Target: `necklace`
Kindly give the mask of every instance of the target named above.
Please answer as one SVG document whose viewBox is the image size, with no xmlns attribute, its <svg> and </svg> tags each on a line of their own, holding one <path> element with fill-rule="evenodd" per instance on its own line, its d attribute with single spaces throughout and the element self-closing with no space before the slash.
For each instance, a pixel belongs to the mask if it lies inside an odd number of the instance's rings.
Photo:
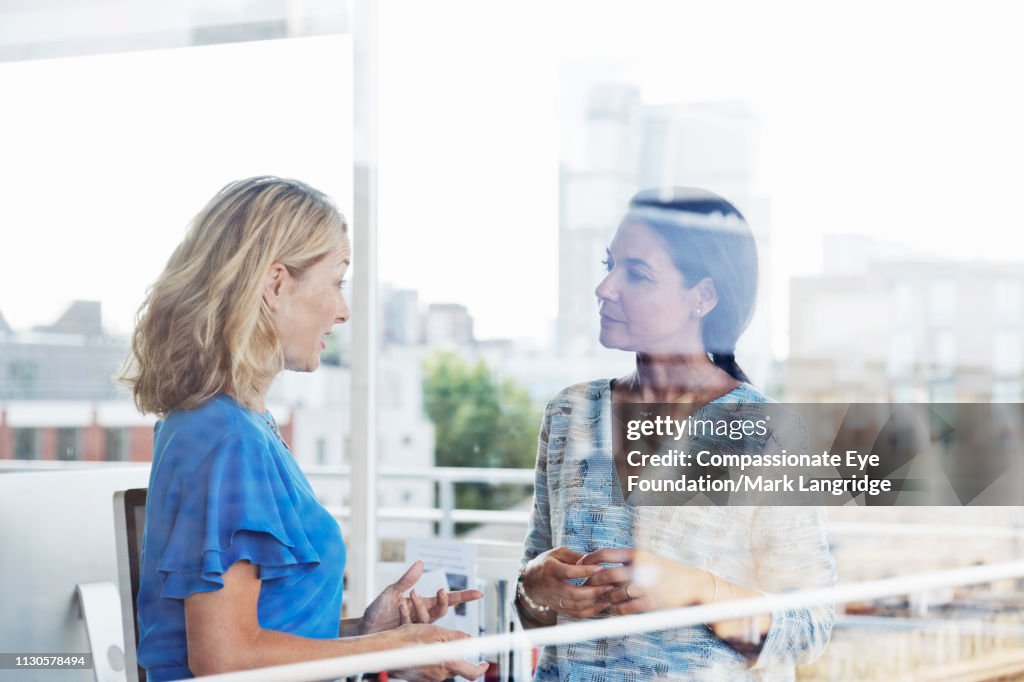
<svg viewBox="0 0 1024 682">
<path fill-rule="evenodd" d="M 284 445 L 286 449 L 290 449 L 272 415 L 268 411 L 261 414 L 264 421 L 280 441 Z"/>
</svg>

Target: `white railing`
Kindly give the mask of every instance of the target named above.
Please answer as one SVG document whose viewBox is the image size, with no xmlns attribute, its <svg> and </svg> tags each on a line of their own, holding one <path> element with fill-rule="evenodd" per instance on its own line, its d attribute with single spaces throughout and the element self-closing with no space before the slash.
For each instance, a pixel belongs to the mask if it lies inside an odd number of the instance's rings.
<svg viewBox="0 0 1024 682">
<path fill-rule="evenodd" d="M 874 537 L 885 536 L 921 537 L 925 536 L 936 537 L 983 539 L 1010 539 L 1024 537 L 1024 528 L 1012 526 L 1002 526 L 967 524 L 894 523 L 874 522 L 834 522 L 829 523 L 829 531 L 837 535 Z"/>
<path fill-rule="evenodd" d="M 383 520 L 426 520 L 440 523 L 440 537 L 453 538 L 455 523 L 479 523 L 521 526 L 525 529 L 529 519 L 529 512 L 520 510 L 489 510 L 459 509 L 455 507 L 455 485 L 462 483 L 512 484 L 533 485 L 534 473 L 532 469 L 451 467 L 429 467 L 409 468 L 383 467 L 378 470 L 378 478 L 389 480 L 426 480 L 438 484 L 438 506 L 429 508 L 415 507 L 377 507 L 377 518 Z M 961 525 L 914 523 L 862 522 L 830 522 L 829 531 L 837 535 L 852 537 L 858 536 L 957 537 L 977 539 L 1024 538 L 1024 527 L 966 524 Z M 148 467 L 150 463 L 128 462 L 30 460 L 0 459 L 0 475 L 5 471 L 57 471 L 61 470 L 130 467 Z M 348 466 L 323 466 L 303 465 L 302 469 L 310 479 L 349 479 L 350 471 Z M 328 510 L 341 520 L 351 517 L 351 507 L 329 505 Z"/>
<path fill-rule="evenodd" d="M 460 483 L 511 484 L 532 485 L 536 477 L 532 469 L 465 467 L 427 467 L 411 468 L 381 467 L 378 471 L 378 478 L 393 480 L 428 480 L 438 484 L 438 506 L 429 508 L 393 507 L 377 507 L 377 518 L 381 520 L 424 520 L 439 522 L 439 536 L 443 538 L 455 537 L 455 523 L 482 523 L 521 526 L 525 529 L 529 519 L 529 512 L 516 510 L 481 510 L 459 509 L 455 507 L 455 485 Z M 343 479 L 349 476 L 349 467 L 328 467 L 306 466 L 302 468 L 310 479 Z M 352 511 L 347 507 L 327 507 L 339 519 L 348 519 Z"/>
<path fill-rule="evenodd" d="M 902 595 L 928 590 L 992 582 L 999 580 L 1024 577 L 1024 560 L 983 566 L 978 566 L 821 588 L 802 590 L 783 594 L 582 622 L 454 642 L 413 647 L 197 678 L 213 682 L 301 682 L 342 677 L 372 671 L 412 667 L 465 658 L 491 660 L 508 651 L 515 651 L 518 662 L 528 660 L 527 654 L 532 648 L 609 637 L 618 637 L 769 613 L 773 610 L 801 608 L 822 604 L 837 604 Z"/>
<path fill-rule="evenodd" d="M 529 516 L 527 511 L 458 509 L 455 505 L 455 485 L 461 483 L 510 484 L 533 485 L 535 472 L 529 469 L 455 467 L 424 467 L 412 468 L 380 467 L 377 472 L 379 480 L 424 480 L 436 483 L 438 487 L 438 506 L 427 508 L 405 507 L 377 507 L 377 518 L 381 520 L 425 520 L 439 523 L 439 537 L 453 538 L 456 523 L 484 523 L 526 527 Z M 148 467 L 149 463 L 126 462 L 33 460 L 0 459 L 0 474 L 5 471 L 52 471 L 126 467 Z M 349 480 L 351 473 L 349 466 L 317 466 L 303 465 L 302 469 L 310 479 Z M 338 519 L 350 519 L 352 512 L 351 507 L 328 505 L 328 509 Z"/>
<path fill-rule="evenodd" d="M 28 472 L 74 470 L 94 470 L 106 468 L 111 469 L 129 467 L 141 468 L 150 466 L 149 462 L 86 461 L 72 460 L 36 460 L 0 459 L 0 474 L 7 472 Z"/>
</svg>

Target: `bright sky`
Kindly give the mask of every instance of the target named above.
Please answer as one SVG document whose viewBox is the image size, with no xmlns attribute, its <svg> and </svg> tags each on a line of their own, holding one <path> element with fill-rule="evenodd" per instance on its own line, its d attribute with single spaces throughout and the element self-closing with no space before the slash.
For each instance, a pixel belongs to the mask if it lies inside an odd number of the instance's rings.
<svg viewBox="0 0 1024 682">
<path fill-rule="evenodd" d="M 847 232 L 909 243 L 921 251 L 947 257 L 1024 261 L 1024 91 L 1016 84 L 1024 57 L 1024 5 L 1014 2 L 850 2 L 847 7 L 810 1 L 713 3 L 564 1 L 559 3 L 389 0 L 380 4 L 379 93 L 380 268 L 383 279 L 420 290 L 422 301 L 460 301 L 470 306 L 480 336 L 543 337 L 557 310 L 558 161 L 587 84 L 603 80 L 638 84 L 645 103 L 727 100 L 748 101 L 764 122 L 756 188 L 771 199 L 772 309 L 783 315 L 788 277 L 819 271 L 822 234 Z M 75 298 L 102 299 L 108 327 L 126 332 L 146 285 L 155 277 L 193 214 L 227 180 L 263 172 L 299 177 L 329 192 L 351 216 L 350 43 L 348 37 L 327 37 L 0 65 L 3 222 L 0 252 L 0 309 L 16 329 L 50 322 Z"/>
<path fill-rule="evenodd" d="M 327 38 L 142 52 L 95 57 L 0 64 L 0 87 L 6 103 L 0 116 L 0 185 L 3 189 L 3 246 L 0 250 L 0 309 L 15 330 L 51 323 L 73 299 L 101 299 L 107 328 L 127 332 L 148 285 L 155 279 L 192 218 L 215 192 L 232 179 L 266 173 L 300 178 L 331 194 L 347 214 L 351 215 L 351 118 L 346 38 Z M 324 80 L 325 69 L 296 69 L 295 61 L 336 65 L 337 83 Z"/>
</svg>

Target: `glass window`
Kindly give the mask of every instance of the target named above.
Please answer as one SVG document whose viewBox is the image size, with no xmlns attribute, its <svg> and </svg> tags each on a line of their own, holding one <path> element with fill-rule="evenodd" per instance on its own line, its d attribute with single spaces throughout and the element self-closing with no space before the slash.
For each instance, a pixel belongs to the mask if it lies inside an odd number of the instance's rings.
<svg viewBox="0 0 1024 682">
<path fill-rule="evenodd" d="M 992 372 L 999 376 L 1006 376 L 1019 375 L 1024 369 L 1024 348 L 1021 341 L 1022 337 L 1020 331 L 1009 331 L 1001 330 L 994 333 L 992 345 Z"/>
<path fill-rule="evenodd" d="M 890 398 L 893 403 L 907 403 L 926 402 L 928 397 L 923 387 L 908 383 L 901 382 L 893 385 L 890 392 Z"/>
<path fill-rule="evenodd" d="M 7 390 L 1 392 L 9 395 L 0 395 L 0 398 L 14 399 L 19 398 L 32 398 L 37 390 L 38 372 L 38 364 L 32 361 L 17 360 L 7 363 Z"/>
<path fill-rule="evenodd" d="M 928 322 L 931 327 L 945 326 L 952 325 L 956 316 L 957 298 L 956 281 L 948 278 L 938 278 L 928 281 Z"/>
<path fill-rule="evenodd" d="M 1021 401 L 1024 397 L 1022 394 L 1022 381 L 1015 379 L 1008 380 L 1005 379 L 993 381 L 992 402 L 1008 402 L 1012 403 Z"/>
<path fill-rule="evenodd" d="M 71 461 L 78 460 L 80 453 L 80 430 L 76 428 L 61 427 L 55 430 L 56 440 L 56 457 L 60 460 Z"/>
<path fill-rule="evenodd" d="M 957 346 L 955 333 L 951 330 L 944 329 L 934 333 L 932 340 L 932 359 L 933 371 L 939 375 L 946 376 L 954 374 L 956 367 Z"/>
<path fill-rule="evenodd" d="M 14 448 L 14 454 L 17 459 L 33 460 L 40 458 L 40 430 L 36 428 L 13 428 Z"/>
<path fill-rule="evenodd" d="M 0 203 L 5 217 L 0 249 L 0 351 L 1 439 L 9 435 L 15 457 L 50 461 L 2 467 L 45 470 L 38 480 L 82 481 L 81 490 L 106 503 L 96 507 L 26 499 L 26 509 L 47 511 L 11 519 L 5 507 L 0 535 L 27 538 L 20 567 L 6 563 L 0 582 L 15 585 L 34 572 L 32 589 L 3 591 L 0 640 L 22 651 L 77 651 L 83 624 L 70 606 L 76 580 L 109 574 L 114 561 L 109 488 L 145 486 L 144 468 L 101 466 L 103 460 L 145 459 L 151 455 L 152 419 L 140 417 L 125 390 L 111 380 L 123 364 L 138 307 L 199 209 L 230 181 L 265 174 L 301 179 L 330 195 L 351 226 L 354 241 L 365 235 L 353 221 L 352 76 L 351 8 L 346 0 L 209 2 L 198 0 L 156 0 L 143 3 L 0 3 L 0 92 L 4 101 L 0 137 Z M 322 432 L 335 444 L 350 429 L 348 369 L 337 366 L 337 333 L 324 359 L 325 371 L 280 403 L 272 403 L 302 465 L 315 459 L 315 437 Z M 54 546 L 46 538 L 56 528 L 72 528 L 80 551 Z M 341 488 L 341 472 L 311 480 L 318 492 Z M 23 473 L 2 473 L 8 487 Z M 352 557 L 366 552 L 351 546 Z"/>
<path fill-rule="evenodd" d="M 954 381 L 948 380 L 935 380 L 931 382 L 929 386 L 929 402 L 936 403 L 952 403 L 957 401 L 956 385 Z"/>
<path fill-rule="evenodd" d="M 914 305 L 912 284 L 908 281 L 904 279 L 899 279 L 894 283 L 893 290 L 893 315 L 892 319 L 895 324 L 901 326 L 909 326 L 914 318 Z"/>
<path fill-rule="evenodd" d="M 0 301 L 0 398 L 42 415 L 41 435 L 21 434 L 19 457 L 128 460 L 132 437 L 121 426 L 138 418 L 127 392 L 112 380 L 124 361 L 136 310 L 196 212 L 228 181 L 267 173 L 300 179 L 329 194 L 352 226 L 353 190 L 351 36 L 342 33 L 265 41 L 265 23 L 242 21 L 233 25 L 231 43 L 163 50 L 121 51 L 105 55 L 0 63 L 0 91 L 4 92 L 4 125 L 0 131 L 0 185 L 19 188 L 3 195 L 3 211 L 20 230 L 5 237 L 0 250 L 0 290 L 14 291 L 25 281 L 37 282 L 24 295 Z M 315 430 L 330 429 L 337 441 L 349 427 L 349 369 L 338 366 L 336 333 L 319 374 L 276 404 L 302 463 L 316 461 Z M 99 400 L 115 418 L 95 441 L 68 427 L 61 412 L 75 411 L 75 424 L 83 426 L 82 413 Z M 267 83 L 288 83 L 288 97 L 267 97 Z M 311 481 L 316 488 L 341 488 L 340 475 Z M 206 31 L 191 37 L 206 43 L 229 35 Z M 137 438 L 143 460 L 150 456 L 145 437 Z M 335 3 L 334 15 L 348 13 L 345 3 Z M 305 28 L 290 26 L 288 35 L 303 35 Z M 170 31 L 187 44 L 190 34 Z M 57 406 L 42 411 L 34 403 Z"/>
<path fill-rule="evenodd" d="M 128 429 L 124 428 L 108 428 L 103 429 L 105 459 L 109 461 L 128 461 L 130 458 L 130 433 Z"/>
<path fill-rule="evenodd" d="M 993 286 L 993 324 L 998 326 L 1014 327 L 1021 323 L 1024 312 L 1024 296 L 1022 292 L 1024 285 L 1020 279 L 1003 278 L 996 280 Z"/>
<path fill-rule="evenodd" d="M 902 376 L 913 373 L 915 360 L 914 336 L 909 332 L 895 332 L 890 336 L 888 353 L 887 368 L 889 376 Z"/>
<path fill-rule="evenodd" d="M 227 180 L 265 172 L 297 177 L 329 192 L 349 218 L 355 244 L 367 233 L 353 214 L 353 160 L 352 103 L 373 102 L 376 154 L 361 193 L 377 195 L 370 207 L 379 220 L 380 308 L 380 360 L 368 422 L 380 425 L 381 500 L 414 508 L 430 507 L 439 475 L 399 479 L 393 470 L 489 466 L 531 472 L 544 401 L 565 385 L 631 372 L 634 357 L 599 345 L 594 288 L 602 276 L 601 257 L 634 191 L 660 186 L 701 186 L 731 199 L 749 219 L 761 251 L 758 306 L 737 351 L 737 361 L 770 397 L 850 394 L 878 401 L 947 401 L 991 380 L 993 400 L 1021 399 L 1022 283 L 1005 276 L 993 288 L 992 320 L 966 334 L 957 326 L 989 288 L 985 264 L 1024 254 L 1024 202 L 991 200 L 1024 186 L 1024 151 L 1015 65 L 1024 63 L 1024 11 L 1013 3 L 842 5 L 636 1 L 630 4 L 568 0 L 543 6 L 446 0 L 378 2 L 376 58 L 372 98 L 353 89 L 349 36 L 304 37 L 304 7 L 348 4 L 297 0 L 229 3 L 261 17 L 244 17 L 187 0 L 176 11 L 145 16 L 143 34 L 68 40 L 64 28 L 104 3 L 46 3 L 62 40 L 1 45 L 0 59 L 45 56 L 40 61 L 0 63 L 6 125 L 0 131 L 0 183 L 6 220 L 19 228 L 0 244 L 0 291 L 31 290 L 2 302 L 0 318 L 0 400 L 50 402 L 129 401 L 109 380 L 124 356 L 134 310 L 193 214 Z M 859 603 L 840 613 L 825 656 L 795 675 L 801 679 L 942 677 L 944 666 L 965 668 L 1016 653 L 1022 640 L 1012 621 L 1019 584 L 1006 584 Z M 832 508 L 840 579 L 848 582 L 1017 558 L 1021 512 L 1007 509 L 858 509 Z M 274 407 L 300 462 L 359 461 L 360 430 L 346 416 L 366 399 L 366 385 L 354 377 L 343 331 L 334 336 L 320 372 L 280 389 Z M 23 417 L 11 434 L 17 457 L 91 459 L 92 435 L 55 416 L 44 424 Z M 467 482 L 441 488 L 455 508 L 524 515 L 530 487 Z M 313 479 L 319 498 L 350 503 L 339 473 Z M 521 542 L 524 528 L 504 522 L 477 527 L 477 537 Z M 124 460 L 132 431 L 105 429 L 104 457 Z M 129 53 L 153 34 L 172 44 L 217 44 Z M 786 294 L 799 277 L 815 304 L 791 306 Z M 890 536 L 880 519 L 920 524 Z M 376 550 L 351 544 L 352 567 Z M 844 232 L 852 234 L 822 258 L 822 244 Z M 104 56 L 66 58 L 81 43 Z M 800 347 L 820 349 L 816 358 L 793 357 Z M 986 532 L 946 533 L 974 522 Z M 15 11 L 18 27 L 42 19 Z M 11 355 L 15 343 L 33 345 L 33 353 Z M 989 361 L 994 377 L 973 377 Z"/>
</svg>

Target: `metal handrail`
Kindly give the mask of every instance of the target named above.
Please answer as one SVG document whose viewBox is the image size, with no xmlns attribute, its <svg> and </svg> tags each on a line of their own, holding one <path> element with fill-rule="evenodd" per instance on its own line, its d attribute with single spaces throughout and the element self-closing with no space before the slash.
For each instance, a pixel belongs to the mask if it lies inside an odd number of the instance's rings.
<svg viewBox="0 0 1024 682">
<path fill-rule="evenodd" d="M 524 653 L 532 648 L 610 637 L 619 637 L 770 613 L 774 610 L 803 608 L 823 604 L 837 604 L 902 595 L 940 588 L 985 583 L 1024 576 L 1024 560 L 981 566 L 977 566 L 820 588 L 807 589 L 782 594 L 581 622 L 452 642 L 404 648 L 196 678 L 212 682 L 300 682 L 335 678 L 377 670 L 406 668 L 466 658 L 481 658 L 492 660 L 494 656 L 511 649 L 519 652 L 518 659 L 525 659 Z"/>
</svg>

